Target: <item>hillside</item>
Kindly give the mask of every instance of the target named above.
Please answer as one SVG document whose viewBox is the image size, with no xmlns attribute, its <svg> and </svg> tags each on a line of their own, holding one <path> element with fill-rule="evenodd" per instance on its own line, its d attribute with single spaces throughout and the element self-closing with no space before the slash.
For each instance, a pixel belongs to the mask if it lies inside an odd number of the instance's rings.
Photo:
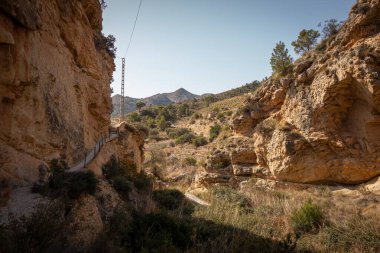
<svg viewBox="0 0 380 253">
<path fill-rule="evenodd" d="M 49 253 L 111 253 L 116 252 L 193 253 L 197 252 L 246 253 L 256 252 L 277 253 L 380 253 L 380 0 L 358 0 L 351 10 L 348 19 L 333 33 L 316 41 L 294 61 L 290 58 L 287 66 L 282 62 L 282 69 L 273 68 L 272 76 L 217 94 L 195 95 L 182 88 L 172 93 L 164 93 L 141 99 L 126 97 L 127 116 L 122 119 L 111 116 L 111 105 L 117 117 L 120 95 L 110 98 L 110 86 L 116 53 L 114 36 L 105 36 L 102 31 L 103 10 L 115 1 L 81 0 L 51 0 L 42 4 L 38 1 L 4 0 L 0 2 L 0 146 L 0 253 Z M 140 1 L 134 25 L 138 19 L 141 5 L 146 8 L 149 3 Z M 139 100 L 147 105 L 135 110 Z M 157 20 L 148 15 L 141 18 Z M 213 46 L 202 42 L 201 47 Z"/>
<path fill-rule="evenodd" d="M 125 97 L 125 113 L 129 113 L 135 111 L 136 111 L 136 103 L 139 101 L 143 102 L 147 105 L 167 105 L 201 97 L 192 93 L 191 93 L 183 88 L 181 88 L 171 93 L 162 93 L 156 94 L 152 96 L 144 98 L 139 98 Z M 112 113 L 112 117 L 116 117 L 120 115 L 120 103 L 121 95 L 117 94 L 117 95 L 112 96 L 112 104 L 114 109 Z"/>
</svg>

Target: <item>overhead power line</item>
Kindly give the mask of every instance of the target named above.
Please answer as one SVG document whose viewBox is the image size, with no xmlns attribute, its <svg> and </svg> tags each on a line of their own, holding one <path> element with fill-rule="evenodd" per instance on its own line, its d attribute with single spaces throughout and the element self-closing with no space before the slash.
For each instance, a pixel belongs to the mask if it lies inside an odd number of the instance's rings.
<svg viewBox="0 0 380 253">
<path fill-rule="evenodd" d="M 131 44 L 133 37 L 136 26 L 140 11 L 142 3 L 142 0 L 140 0 L 139 7 L 138 5 L 138 10 L 136 15 L 133 27 L 130 37 L 126 52 L 125 53 L 123 58 L 125 58 L 128 52 L 131 45 Z"/>
</svg>

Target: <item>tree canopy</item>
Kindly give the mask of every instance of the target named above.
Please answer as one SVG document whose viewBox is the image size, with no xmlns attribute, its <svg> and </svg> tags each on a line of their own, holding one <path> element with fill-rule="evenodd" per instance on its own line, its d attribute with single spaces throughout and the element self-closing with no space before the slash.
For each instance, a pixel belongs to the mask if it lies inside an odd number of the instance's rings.
<svg viewBox="0 0 380 253">
<path fill-rule="evenodd" d="M 317 42 L 317 38 L 321 35 L 318 31 L 312 29 L 308 30 L 304 29 L 299 33 L 297 40 L 292 42 L 292 46 L 293 46 L 296 53 L 299 54 L 303 54 L 310 51 L 310 50 L 314 48 Z"/>
<path fill-rule="evenodd" d="M 325 20 L 324 23 L 322 30 L 323 38 L 325 39 L 330 37 L 338 33 L 339 30 L 343 24 L 343 21 L 339 21 L 335 19 L 331 19 L 329 20 Z M 321 27 L 322 25 L 323 24 L 319 23 L 318 27 Z"/>
<path fill-rule="evenodd" d="M 137 103 L 136 101 L 136 106 L 139 111 L 142 109 L 140 108 L 142 108 L 147 104 L 142 101 L 138 101 Z"/>
<path fill-rule="evenodd" d="M 278 42 L 273 50 L 270 62 L 273 72 L 279 74 L 277 75 L 283 76 L 287 74 L 290 70 L 293 59 L 292 58 L 289 54 L 288 50 L 285 45 L 284 42 L 280 41 L 281 42 Z"/>
</svg>

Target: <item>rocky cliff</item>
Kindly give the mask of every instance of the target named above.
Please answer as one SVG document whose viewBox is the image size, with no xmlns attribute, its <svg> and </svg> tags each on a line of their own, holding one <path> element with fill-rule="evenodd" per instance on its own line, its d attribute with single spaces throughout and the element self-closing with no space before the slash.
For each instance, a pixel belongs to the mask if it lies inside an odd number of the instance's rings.
<svg viewBox="0 0 380 253">
<path fill-rule="evenodd" d="M 109 130 L 111 105 L 109 84 L 114 68 L 113 59 L 101 45 L 103 38 L 101 34 L 102 24 L 101 8 L 98 0 L 62 0 L 40 1 L 2 0 L 0 6 L 0 179 L 10 179 L 14 181 L 35 180 L 38 176 L 38 165 L 60 155 L 65 156 L 70 164 L 81 158 L 86 150 L 92 148 L 99 138 Z"/>
<path fill-rule="evenodd" d="M 248 137 L 244 139 L 245 144 L 243 148 L 237 141 L 232 139 L 223 151 L 218 151 L 211 156 L 209 161 L 217 161 L 221 168 L 227 168 L 236 174 L 252 175 L 286 181 L 309 183 L 335 183 L 354 184 L 366 181 L 380 174 L 380 0 L 360 0 L 352 9 L 348 19 L 337 35 L 323 44 L 320 51 L 313 51 L 295 62 L 292 73 L 281 79 L 271 78 L 264 82 L 258 90 L 248 99 L 233 122 L 233 128 L 238 135 Z"/>
</svg>

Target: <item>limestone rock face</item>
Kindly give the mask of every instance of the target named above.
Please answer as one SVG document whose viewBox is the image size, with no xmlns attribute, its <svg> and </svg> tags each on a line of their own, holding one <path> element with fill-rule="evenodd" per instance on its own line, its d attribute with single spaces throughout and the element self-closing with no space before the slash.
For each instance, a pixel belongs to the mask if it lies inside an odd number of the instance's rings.
<svg viewBox="0 0 380 253">
<path fill-rule="evenodd" d="M 256 157 L 256 166 L 270 172 L 270 177 L 277 180 L 307 183 L 327 183 L 331 182 L 349 184 L 354 184 L 366 181 L 380 174 L 380 0 L 370 0 L 368 1 L 359 1 L 353 8 L 347 21 L 337 35 L 331 41 L 324 52 L 313 52 L 304 56 L 296 62 L 292 73 L 282 79 L 270 78 L 247 100 L 243 112 L 234 119 L 233 127 L 237 134 L 252 138 L 253 142 L 252 155 L 246 159 L 251 163 L 252 158 Z M 248 169 L 235 166 L 234 171 L 248 173 Z"/>
<path fill-rule="evenodd" d="M 70 165 L 82 158 L 86 150 L 92 148 L 99 138 L 109 130 L 111 106 L 109 84 L 115 66 L 112 59 L 104 49 L 97 49 L 95 41 L 101 37 L 101 8 L 98 0 L 83 0 L 79 1 L 67 0 L 37 1 L 5 0 L 0 2 L 0 178 L 14 181 L 35 180 L 38 176 L 38 165 L 60 155 L 65 155 Z"/>
<path fill-rule="evenodd" d="M 130 166 L 135 167 L 137 172 L 141 171 L 144 158 L 144 152 L 143 150 L 145 137 L 143 133 L 131 126 L 125 123 L 123 123 L 118 127 L 120 134 L 118 138 L 108 143 L 103 146 L 102 150 L 92 162 L 88 166 L 88 168 L 98 175 L 102 175 L 102 167 L 112 156 L 116 156 L 122 163 Z"/>
</svg>

